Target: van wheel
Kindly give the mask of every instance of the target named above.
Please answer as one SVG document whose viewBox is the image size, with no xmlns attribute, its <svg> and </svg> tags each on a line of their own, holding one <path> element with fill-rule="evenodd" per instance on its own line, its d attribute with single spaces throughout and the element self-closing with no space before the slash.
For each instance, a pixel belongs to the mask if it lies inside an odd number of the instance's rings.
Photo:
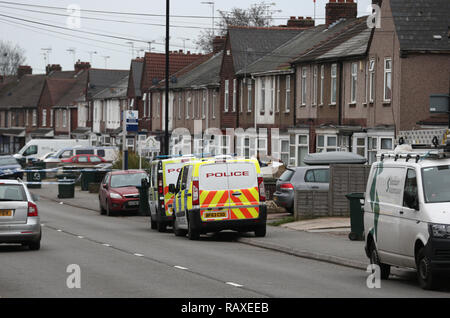
<svg viewBox="0 0 450 318">
<path fill-rule="evenodd" d="M 187 231 L 179 228 L 178 225 L 177 218 L 175 218 L 173 222 L 173 231 L 175 235 L 175 236 L 180 237 L 185 237 L 187 235 Z"/>
<path fill-rule="evenodd" d="M 167 225 L 165 223 L 161 222 L 157 222 L 157 231 L 161 233 L 166 232 L 166 229 Z"/>
<path fill-rule="evenodd" d="M 156 230 L 157 229 L 157 225 L 156 221 L 152 221 L 154 220 L 150 217 L 150 222 L 151 228 L 152 230 Z"/>
<path fill-rule="evenodd" d="M 425 255 L 425 248 L 420 248 L 417 258 L 417 270 L 418 280 L 421 287 L 426 290 L 432 290 L 438 288 L 438 280 L 436 276 L 433 272 L 431 266 L 431 262 L 428 256 Z"/>
<path fill-rule="evenodd" d="M 191 222 L 189 222 L 188 225 L 188 233 L 187 233 L 189 241 L 190 240 L 198 240 L 200 238 L 200 234 L 198 230 L 193 229 L 191 225 Z"/>
<path fill-rule="evenodd" d="M 266 225 L 262 226 L 260 226 L 256 228 L 254 232 L 255 232 L 255 236 L 258 237 L 265 237 L 266 235 Z"/>
<path fill-rule="evenodd" d="M 370 256 L 370 263 L 379 266 L 381 271 L 381 278 L 382 280 L 386 280 L 389 278 L 390 274 L 391 266 L 386 264 L 381 263 L 380 260 L 375 244 L 372 244 Z"/>
</svg>

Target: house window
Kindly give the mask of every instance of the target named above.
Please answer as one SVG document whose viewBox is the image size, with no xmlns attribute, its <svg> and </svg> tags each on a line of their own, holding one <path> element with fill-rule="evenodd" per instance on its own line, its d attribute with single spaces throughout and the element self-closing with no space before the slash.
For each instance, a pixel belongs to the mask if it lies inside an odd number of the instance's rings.
<svg viewBox="0 0 450 318">
<path fill-rule="evenodd" d="M 318 86 L 318 67 L 319 66 L 315 65 L 313 71 L 313 100 L 312 104 L 315 105 L 317 105 L 317 101 L 318 89 L 317 84 Z"/>
<path fill-rule="evenodd" d="M 334 152 L 338 151 L 337 139 L 337 135 L 318 135 L 317 138 L 317 151 L 318 153 L 323 152 Z"/>
<path fill-rule="evenodd" d="M 324 93 L 324 81 L 325 77 L 324 70 L 324 65 L 321 65 L 321 78 L 320 89 L 321 87 L 320 96 L 320 105 L 323 105 Z"/>
<path fill-rule="evenodd" d="M 277 77 L 276 84 L 277 88 L 276 103 L 276 112 L 278 113 L 280 110 L 281 91 L 280 81 L 280 77 L 278 75 Z"/>
<path fill-rule="evenodd" d="M 391 101 L 392 93 L 392 59 L 388 58 L 384 60 L 384 100 L 385 102 L 389 102 Z"/>
<path fill-rule="evenodd" d="M 281 139 L 280 150 L 280 158 L 283 163 L 287 166 L 290 164 L 290 143 L 289 139 Z"/>
<path fill-rule="evenodd" d="M 42 114 L 42 127 L 46 127 L 47 117 L 47 110 L 45 109 L 43 109 Z"/>
<path fill-rule="evenodd" d="M 356 63 L 352 63 L 351 66 L 351 103 L 354 104 L 356 103 L 357 89 L 357 82 L 358 64 Z"/>
<path fill-rule="evenodd" d="M 161 108 L 160 100 L 160 96 L 158 95 L 156 108 L 157 114 L 157 118 L 160 118 L 160 106 Z"/>
<path fill-rule="evenodd" d="M 275 98 L 275 77 L 271 77 L 270 81 L 271 85 L 271 90 L 270 94 L 271 98 L 270 103 L 270 113 L 272 114 L 274 110 Z"/>
<path fill-rule="evenodd" d="M 307 69 L 308 68 L 304 67 L 302 69 L 301 93 L 301 100 L 302 106 L 306 106 L 306 102 L 307 86 Z"/>
<path fill-rule="evenodd" d="M 32 115 L 32 125 L 33 127 L 37 126 L 37 110 L 33 110 Z"/>
<path fill-rule="evenodd" d="M 29 118 L 28 120 L 29 114 L 29 110 L 24 110 L 25 122 L 25 124 L 26 128 L 29 124 Z"/>
<path fill-rule="evenodd" d="M 240 99 L 239 104 L 240 111 L 242 114 L 243 110 L 243 101 L 244 85 L 244 80 L 241 80 L 240 84 L 239 99 Z"/>
<path fill-rule="evenodd" d="M 217 95 L 216 97 L 216 93 L 214 90 L 213 94 L 212 107 L 212 118 L 215 119 L 216 117 L 216 101 Z"/>
<path fill-rule="evenodd" d="M 206 117 L 206 111 L 207 95 L 208 91 L 206 89 L 204 90 L 203 91 L 202 108 L 202 118 L 205 119 Z"/>
<path fill-rule="evenodd" d="M 264 113 L 265 111 L 265 97 L 266 93 L 265 88 L 265 77 L 261 78 L 261 90 L 260 95 L 261 97 L 260 106 L 261 104 L 260 109 L 261 113 Z"/>
<path fill-rule="evenodd" d="M 287 76 L 286 77 L 286 90 L 285 107 L 285 112 L 288 113 L 290 112 L 291 100 L 291 76 L 289 75 Z"/>
<path fill-rule="evenodd" d="M 237 79 L 233 79 L 233 110 L 231 111 L 236 112 L 237 106 Z"/>
<path fill-rule="evenodd" d="M 182 94 L 180 91 L 178 94 L 178 119 L 181 120 L 182 114 Z"/>
<path fill-rule="evenodd" d="M 336 104 L 337 96 L 337 64 L 332 64 L 331 69 L 331 97 L 330 101 L 332 105 L 334 105 Z"/>
<path fill-rule="evenodd" d="M 189 111 L 191 99 L 189 91 L 187 94 L 186 103 L 186 119 L 189 119 Z"/>
<path fill-rule="evenodd" d="M 247 111 L 250 112 L 252 111 L 253 103 L 253 96 L 252 92 L 253 92 L 252 80 L 250 79 L 248 83 L 247 90 L 248 88 L 248 100 Z"/>
<path fill-rule="evenodd" d="M 366 157 L 366 138 L 356 138 L 356 153 L 361 156 Z"/>
<path fill-rule="evenodd" d="M 304 166 L 304 160 L 305 156 L 309 154 L 309 150 L 308 137 L 307 135 L 297 135 L 296 138 L 296 147 L 297 165 L 300 166 Z"/>
<path fill-rule="evenodd" d="M 63 110 L 62 115 L 62 120 L 63 128 L 67 127 L 67 110 Z"/>
<path fill-rule="evenodd" d="M 373 59 L 369 61 L 369 102 L 373 103 L 374 102 L 375 92 L 375 60 Z"/>
<path fill-rule="evenodd" d="M 229 108 L 229 80 L 225 80 L 225 84 L 224 101 L 224 111 L 227 112 L 228 112 Z"/>
<path fill-rule="evenodd" d="M 377 159 L 376 156 L 379 151 L 391 151 L 393 150 L 394 142 L 394 138 L 390 137 L 382 137 L 384 136 L 379 137 L 375 136 L 376 137 L 369 137 L 368 140 L 368 154 L 369 164 L 375 163 Z"/>
<path fill-rule="evenodd" d="M 52 110 L 54 109 L 50 110 L 50 127 L 53 127 L 54 123 L 53 124 L 54 120 L 54 110 Z"/>
</svg>

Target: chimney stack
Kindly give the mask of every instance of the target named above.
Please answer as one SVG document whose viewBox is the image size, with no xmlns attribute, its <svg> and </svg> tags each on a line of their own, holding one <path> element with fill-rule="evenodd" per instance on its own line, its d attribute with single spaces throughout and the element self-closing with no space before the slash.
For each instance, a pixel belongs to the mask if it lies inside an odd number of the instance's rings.
<svg viewBox="0 0 450 318">
<path fill-rule="evenodd" d="M 81 62 L 79 59 L 74 66 L 74 69 L 76 73 L 78 73 L 83 70 L 87 70 L 91 68 L 91 66 L 89 62 Z"/>
<path fill-rule="evenodd" d="M 19 79 L 23 77 L 25 75 L 31 75 L 32 73 L 32 68 L 30 66 L 22 65 L 18 67 L 17 75 Z"/>
<path fill-rule="evenodd" d="M 291 16 L 287 23 L 287 27 L 294 28 L 311 28 L 315 26 L 315 21 L 310 17 L 305 18 L 301 16 L 299 17 Z"/>
<path fill-rule="evenodd" d="M 329 26 L 335 22 L 343 18 L 346 19 L 357 18 L 357 3 L 354 2 L 354 0 L 330 0 L 330 2 L 326 4 L 326 25 Z"/>
<path fill-rule="evenodd" d="M 218 53 L 224 49 L 225 48 L 226 38 L 225 36 L 216 36 L 213 40 L 213 52 L 214 54 Z"/>
<path fill-rule="evenodd" d="M 48 76 L 51 72 L 58 71 L 62 71 L 62 69 L 61 65 L 57 64 L 55 64 L 49 65 L 51 64 L 47 65 L 46 69 L 46 73 Z"/>
</svg>

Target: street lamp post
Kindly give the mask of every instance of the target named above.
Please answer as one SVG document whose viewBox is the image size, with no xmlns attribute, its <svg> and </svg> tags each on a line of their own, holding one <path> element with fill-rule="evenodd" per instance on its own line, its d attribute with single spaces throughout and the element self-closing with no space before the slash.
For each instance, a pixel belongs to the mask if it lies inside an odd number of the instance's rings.
<svg viewBox="0 0 450 318">
<path fill-rule="evenodd" d="M 170 61 L 169 57 L 170 43 L 170 0 L 166 0 L 166 34 L 165 45 L 166 61 L 165 78 L 165 126 L 164 149 L 164 154 L 169 156 L 169 82 L 170 84 L 169 77 L 170 77 L 169 70 Z"/>
</svg>

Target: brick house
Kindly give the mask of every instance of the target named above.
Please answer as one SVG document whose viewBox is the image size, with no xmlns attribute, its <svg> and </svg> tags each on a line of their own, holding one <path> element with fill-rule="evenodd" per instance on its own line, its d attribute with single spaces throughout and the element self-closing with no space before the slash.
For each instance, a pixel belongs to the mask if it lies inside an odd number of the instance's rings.
<svg viewBox="0 0 450 318">
<path fill-rule="evenodd" d="M 226 141 L 229 152 L 247 156 L 255 156 L 257 147 L 262 154 L 267 154 L 267 138 L 263 138 L 257 143 L 255 124 L 255 115 L 256 105 L 259 101 L 256 92 L 259 81 L 257 83 L 249 76 L 247 69 L 251 64 L 267 55 L 303 31 L 305 27 L 287 23 L 289 27 L 284 26 L 264 28 L 254 27 L 230 27 L 227 32 L 222 64 L 220 74 L 220 100 L 221 122 L 220 126 L 222 130 L 229 128 L 243 128 L 236 131 L 236 138 L 230 139 L 231 135 Z"/>
</svg>

